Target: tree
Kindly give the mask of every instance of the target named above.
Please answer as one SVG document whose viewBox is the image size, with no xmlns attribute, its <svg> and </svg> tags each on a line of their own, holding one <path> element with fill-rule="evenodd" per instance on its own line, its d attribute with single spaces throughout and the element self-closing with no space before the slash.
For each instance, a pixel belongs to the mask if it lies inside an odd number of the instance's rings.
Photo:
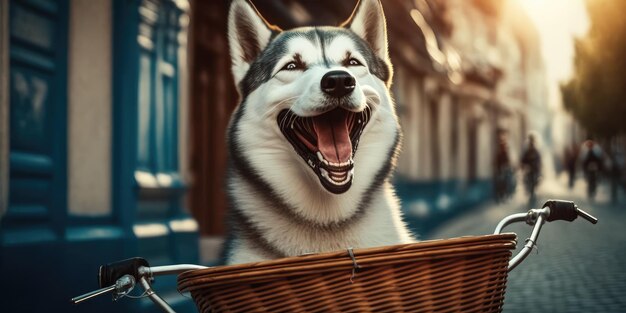
<svg viewBox="0 0 626 313">
<path fill-rule="evenodd" d="M 604 0 L 585 0 L 590 20 L 590 28 L 588 33 L 585 37 L 577 39 L 575 45 L 574 70 L 574 77 L 569 81 L 561 85 L 561 89 L 564 105 L 587 131 L 591 134 L 601 138 L 610 139 L 620 134 L 626 133 L 626 20 L 623 15 L 626 10 L 626 1 Z"/>
</svg>

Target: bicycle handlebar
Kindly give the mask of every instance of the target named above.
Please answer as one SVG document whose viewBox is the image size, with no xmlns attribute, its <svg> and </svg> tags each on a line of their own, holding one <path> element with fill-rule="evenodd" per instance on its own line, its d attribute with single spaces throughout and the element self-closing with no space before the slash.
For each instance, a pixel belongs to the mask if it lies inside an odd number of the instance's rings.
<svg viewBox="0 0 626 313">
<path fill-rule="evenodd" d="M 117 280 L 125 275 L 130 275 L 134 277 L 135 281 L 139 281 L 141 277 L 139 270 L 142 267 L 149 267 L 149 263 L 145 259 L 137 257 L 124 260 L 115 262 L 100 266 L 98 276 L 98 282 L 100 288 L 104 288 L 115 284 Z"/>
<path fill-rule="evenodd" d="M 152 290 L 151 284 L 154 280 L 154 276 L 177 274 L 190 270 L 205 269 L 205 266 L 186 264 L 150 267 L 147 261 L 142 258 L 137 257 L 115 262 L 100 266 L 98 276 L 99 289 L 71 299 L 72 303 L 76 304 L 100 295 L 111 292 L 113 296 L 114 301 L 127 295 L 131 292 L 137 283 L 145 290 L 144 294 L 148 297 L 165 312 L 172 313 L 174 312 L 170 306 L 159 296 Z"/>
<path fill-rule="evenodd" d="M 544 203 L 541 209 L 532 209 L 525 213 L 519 213 L 510 215 L 501 220 L 495 229 L 494 234 L 500 234 L 504 227 L 513 223 L 525 221 L 529 225 L 534 225 L 530 236 L 526 241 L 525 245 L 520 252 L 509 261 L 508 271 L 510 272 L 526 258 L 535 246 L 542 226 L 546 221 L 550 222 L 558 220 L 573 222 L 579 216 L 593 224 L 597 223 L 599 220 L 581 209 L 579 209 L 575 203 L 571 201 L 561 200 L 549 200 Z"/>
<path fill-rule="evenodd" d="M 576 204 L 572 201 L 558 200 L 549 200 L 543 205 L 544 209 L 546 207 L 550 208 L 550 213 L 546 220 L 550 222 L 557 220 L 572 221 L 576 219 L 577 217 L 581 217 L 594 224 L 598 223 L 598 219 L 592 216 L 586 212 L 578 208 Z"/>
</svg>

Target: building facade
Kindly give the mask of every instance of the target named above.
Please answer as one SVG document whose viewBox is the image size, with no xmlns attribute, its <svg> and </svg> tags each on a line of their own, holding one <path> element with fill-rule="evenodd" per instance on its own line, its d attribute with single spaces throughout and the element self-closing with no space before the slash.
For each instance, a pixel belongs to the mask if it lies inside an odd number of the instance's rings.
<svg viewBox="0 0 626 313">
<path fill-rule="evenodd" d="M 0 87 L 0 204 L 0 276 L 5 283 L 0 289 L 2 311 L 69 311 L 69 298 L 97 288 L 96 276 L 99 265 L 134 256 L 146 257 L 153 265 L 198 262 L 197 223 L 187 214 L 183 199 L 188 183 L 186 179 L 188 99 L 187 84 L 187 37 L 189 2 L 182 0 L 54 0 L 34 1 L 2 0 L 1 5 L 1 61 L 2 83 Z M 153 311 L 147 300 L 112 302 L 108 296 L 90 303 L 81 304 L 81 309 L 91 312 L 130 311 Z M 163 281 L 166 299 L 179 308 L 190 307 L 191 303 L 177 293 L 174 278 Z"/>
<path fill-rule="evenodd" d="M 426 224 L 490 198 L 497 136 L 500 131 L 507 131 L 512 163 L 516 164 L 523 149 L 527 132 L 534 130 L 549 138 L 549 115 L 547 109 L 547 91 L 544 66 L 540 54 L 540 44 L 537 31 L 516 1 L 481 1 L 442 0 L 403 2 L 415 25 L 405 26 L 424 38 L 427 63 L 424 69 L 418 71 L 401 57 L 409 48 L 395 42 L 390 47 L 395 53 L 394 65 L 396 72 L 396 102 L 400 109 L 404 136 L 404 141 L 397 174 L 397 184 L 407 218 L 418 228 L 429 229 Z"/>
</svg>

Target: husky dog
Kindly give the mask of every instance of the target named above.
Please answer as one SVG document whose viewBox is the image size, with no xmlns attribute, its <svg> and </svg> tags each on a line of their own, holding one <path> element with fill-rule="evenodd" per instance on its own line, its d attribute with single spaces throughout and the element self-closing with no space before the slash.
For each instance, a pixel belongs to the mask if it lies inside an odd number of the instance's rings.
<svg viewBox="0 0 626 313">
<path fill-rule="evenodd" d="M 380 0 L 361 0 L 348 20 L 339 27 L 307 27 L 284 31 L 268 24 L 251 3 L 244 0 L 233 0 L 228 18 L 228 34 L 234 79 L 241 101 L 231 119 L 228 131 L 229 164 L 228 187 L 232 231 L 227 263 L 243 263 L 311 253 L 406 243 L 414 240 L 402 220 L 398 202 L 389 180 L 394 167 L 400 139 L 400 130 L 394 106 L 389 93 L 392 71 L 388 55 L 385 17 Z"/>
</svg>

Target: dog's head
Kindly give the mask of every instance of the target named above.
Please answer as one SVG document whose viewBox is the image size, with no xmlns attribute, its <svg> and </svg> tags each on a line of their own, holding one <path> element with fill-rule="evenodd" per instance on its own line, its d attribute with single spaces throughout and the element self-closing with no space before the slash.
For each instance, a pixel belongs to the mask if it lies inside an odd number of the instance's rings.
<svg viewBox="0 0 626 313">
<path fill-rule="evenodd" d="M 283 180 L 291 170 L 298 177 L 304 176 L 332 194 L 344 194 L 353 186 L 360 167 L 371 167 L 368 172 L 375 173 L 394 155 L 399 130 L 394 108 L 388 90 L 392 74 L 388 53 L 385 19 L 380 0 L 361 0 L 348 20 L 339 27 L 307 27 L 284 31 L 268 24 L 250 2 L 243 0 L 233 0 L 228 19 L 228 34 L 231 53 L 233 74 L 242 102 L 234 118 L 239 125 L 230 139 L 245 153 L 252 164 L 271 185 L 286 184 L 297 190 L 298 182 Z M 367 150 L 357 155 L 357 150 Z M 366 179 L 372 181 L 374 175 Z"/>
</svg>

